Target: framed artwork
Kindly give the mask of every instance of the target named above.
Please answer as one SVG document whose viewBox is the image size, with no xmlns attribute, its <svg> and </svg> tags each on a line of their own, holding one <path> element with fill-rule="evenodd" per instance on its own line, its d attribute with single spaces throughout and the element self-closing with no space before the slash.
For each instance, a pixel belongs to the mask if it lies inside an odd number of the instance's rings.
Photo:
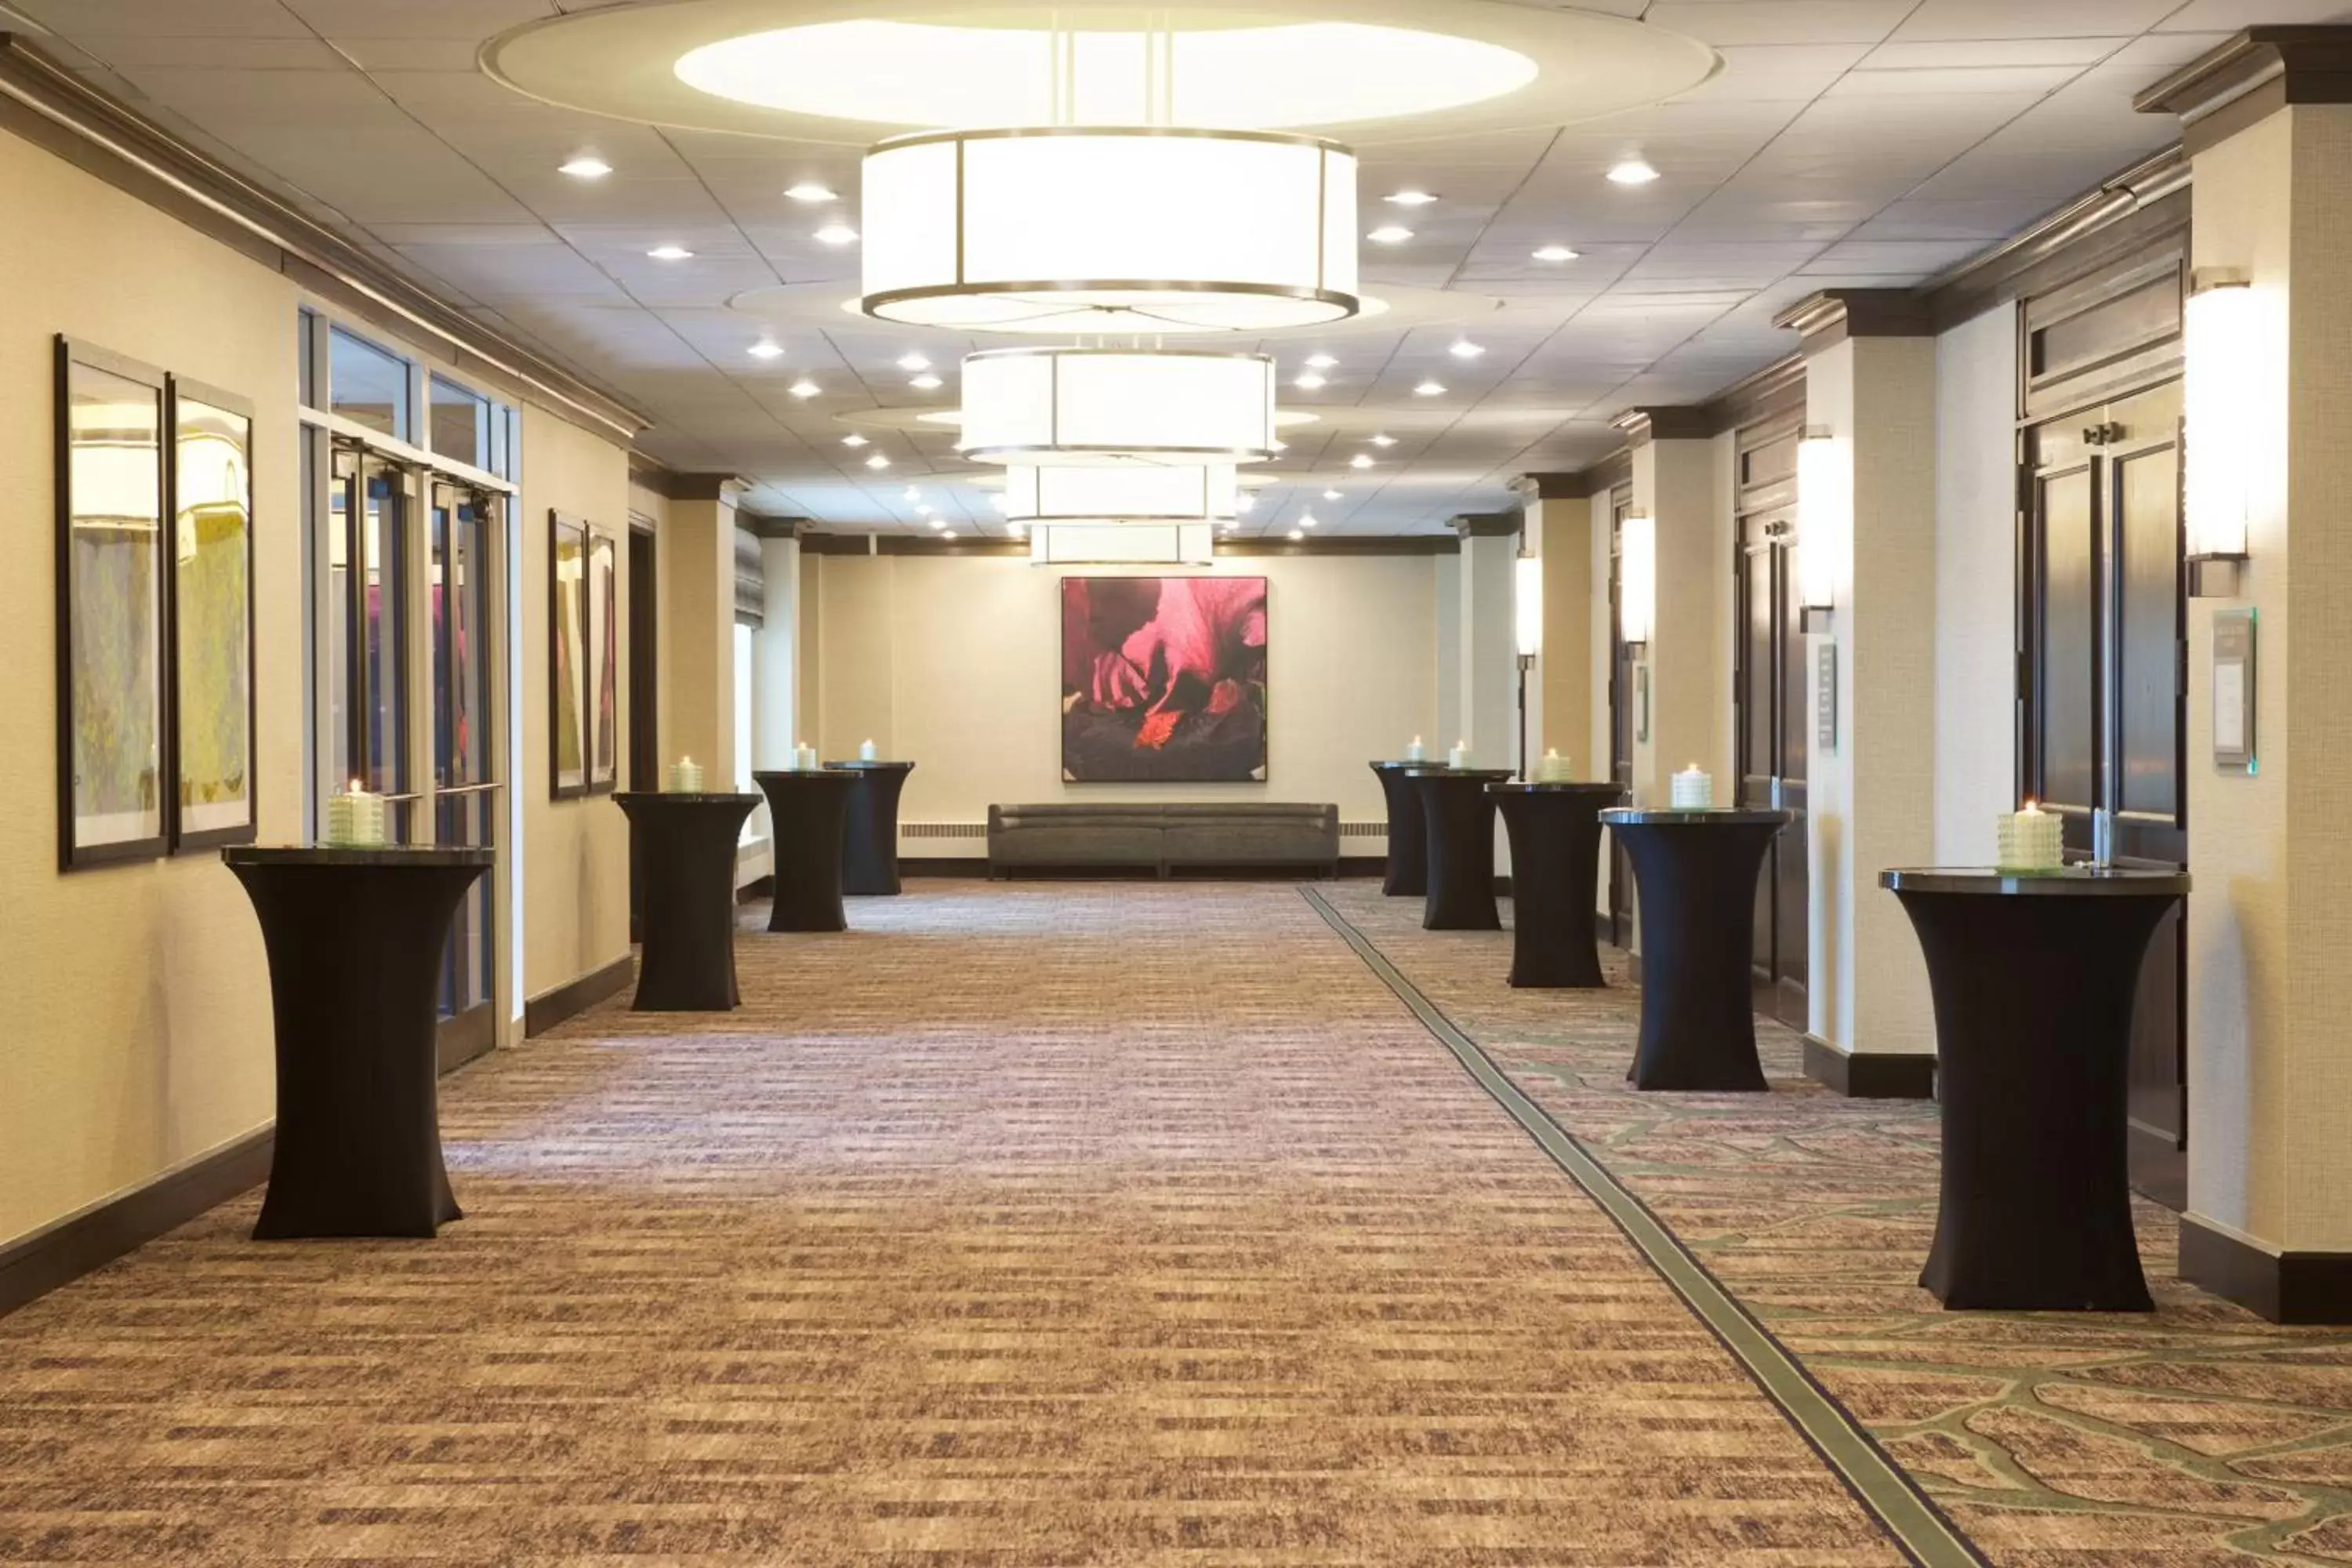
<svg viewBox="0 0 2352 1568">
<path fill-rule="evenodd" d="M 165 633 L 166 378 L 161 372 L 59 336 L 56 350 L 57 594 L 59 857 L 62 869 L 159 856 L 167 844 Z"/>
<path fill-rule="evenodd" d="M 171 831 L 174 852 L 252 841 L 256 836 L 252 493 L 252 416 L 249 404 L 230 395 L 174 375 L 168 384 L 173 437 L 168 465 L 171 529 L 167 572 L 172 679 L 168 694 L 173 773 Z"/>
<path fill-rule="evenodd" d="M 1267 778 L 1267 590 L 1264 576 L 1069 577 L 1063 580 L 1062 755 L 1065 782 L 1262 782 Z"/>
<path fill-rule="evenodd" d="M 572 798 L 587 794 L 589 745 L 587 701 L 586 567 L 589 530 L 585 521 L 551 510 L 551 599 L 550 631 L 551 793 L 554 798 Z"/>
<path fill-rule="evenodd" d="M 617 540 L 602 531 L 591 530 L 587 547 L 586 610 L 592 690 L 588 789 L 598 794 L 616 789 L 618 772 L 618 641 Z"/>
</svg>

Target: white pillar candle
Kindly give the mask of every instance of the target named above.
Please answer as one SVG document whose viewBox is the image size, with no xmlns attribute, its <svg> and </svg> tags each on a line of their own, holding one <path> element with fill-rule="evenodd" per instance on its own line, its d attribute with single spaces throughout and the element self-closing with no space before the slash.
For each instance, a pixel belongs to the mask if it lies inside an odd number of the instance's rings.
<svg viewBox="0 0 2352 1568">
<path fill-rule="evenodd" d="M 1471 764 L 1471 752 L 1465 742 L 1458 740 L 1448 754 L 1447 766 L 1454 769 L 1467 769 Z"/>
<path fill-rule="evenodd" d="M 819 767 L 817 752 L 814 746 L 803 742 L 795 749 L 795 766 L 801 771 L 817 771 Z"/>
<path fill-rule="evenodd" d="M 1410 763 L 1423 763 L 1426 759 L 1426 748 L 1421 736 L 1415 735 L 1407 748 L 1404 760 Z"/>
<path fill-rule="evenodd" d="M 860 744 L 858 755 L 860 760 L 866 762 L 878 761 L 878 750 L 876 742 L 868 738 Z"/>
<path fill-rule="evenodd" d="M 678 763 L 671 765 L 668 771 L 668 790 L 673 793 L 699 794 L 704 790 L 704 769 L 688 757 L 682 757 Z"/>
<path fill-rule="evenodd" d="M 1535 782 L 1549 784 L 1571 782 L 1572 777 L 1569 760 L 1560 756 L 1556 749 L 1547 749 L 1538 765 Z"/>
<path fill-rule="evenodd" d="M 359 780 L 353 779 L 346 791 L 329 797 L 327 839 L 331 846 L 359 847 L 381 847 L 386 843 L 386 803 L 382 795 L 364 791 Z"/>
<path fill-rule="evenodd" d="M 1695 763 L 1672 776 L 1670 790 L 1670 807 L 1678 811 L 1693 811 L 1712 809 L 1714 804 L 1712 777 Z"/>
<path fill-rule="evenodd" d="M 2010 873 L 2042 873 L 2059 869 L 2063 863 L 2063 823 L 2059 814 L 2042 812 L 2031 799 L 2021 811 L 1996 818 L 1996 869 Z"/>
</svg>

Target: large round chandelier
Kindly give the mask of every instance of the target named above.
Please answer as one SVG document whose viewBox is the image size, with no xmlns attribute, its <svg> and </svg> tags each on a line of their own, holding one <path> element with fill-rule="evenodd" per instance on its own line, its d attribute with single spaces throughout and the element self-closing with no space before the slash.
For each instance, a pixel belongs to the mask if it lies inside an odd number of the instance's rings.
<svg viewBox="0 0 2352 1568">
<path fill-rule="evenodd" d="M 1015 465 L 1008 469 L 1002 504 L 1007 523 L 1043 525 L 1071 522 L 1137 523 L 1229 522 L 1235 517 L 1239 495 L 1236 469 L 1230 464 L 1164 466 L 1133 463 L 1116 466 Z"/>
<path fill-rule="evenodd" d="M 1157 126 L 1059 126 L 921 133 L 879 142 L 863 160 L 863 310 L 885 321 L 969 331 L 1066 333 L 1257 331 L 1335 321 L 1359 313 L 1355 156 L 1347 147 L 1319 138 L 1288 133 Z"/>
<path fill-rule="evenodd" d="M 1265 460 L 1278 449 L 1275 433 L 1275 363 L 1269 355 L 1211 351 L 1055 347 L 989 350 L 968 356 L 963 363 L 962 432 L 957 446 L 963 456 L 982 461 L 1030 465 L 1193 465 Z"/>
</svg>

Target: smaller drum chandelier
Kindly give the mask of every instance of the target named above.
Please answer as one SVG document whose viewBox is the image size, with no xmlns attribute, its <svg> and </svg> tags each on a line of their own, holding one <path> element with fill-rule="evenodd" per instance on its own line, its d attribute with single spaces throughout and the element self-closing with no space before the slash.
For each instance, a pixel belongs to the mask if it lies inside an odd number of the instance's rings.
<svg viewBox="0 0 2352 1568">
<path fill-rule="evenodd" d="M 1115 466 L 1016 465 L 1008 469 L 1003 504 L 1006 521 L 1030 526 L 1079 521 L 1123 524 L 1127 523 L 1229 522 L 1235 517 L 1239 486 L 1233 464 L 1166 466 L 1129 462 Z"/>
<path fill-rule="evenodd" d="M 961 454 L 974 460 L 1039 467 L 1070 464 L 1091 466 L 1227 464 L 1266 460 L 1276 450 L 1276 365 L 1271 356 L 1246 353 L 1063 347 L 984 351 L 963 361 Z"/>
<path fill-rule="evenodd" d="M 870 149 L 863 163 L 863 311 L 880 319 L 920 326 L 1046 334 L 1252 331 L 1328 323 L 1359 313 L 1355 156 L 1346 146 L 1299 134 L 1164 126 L 1056 126 L 919 133 L 887 140 Z"/>
</svg>

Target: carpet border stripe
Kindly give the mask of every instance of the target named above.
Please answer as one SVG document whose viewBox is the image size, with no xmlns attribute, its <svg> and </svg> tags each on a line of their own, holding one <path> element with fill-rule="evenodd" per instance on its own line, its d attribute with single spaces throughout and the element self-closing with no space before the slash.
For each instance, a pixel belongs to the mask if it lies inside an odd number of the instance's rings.
<svg viewBox="0 0 2352 1568">
<path fill-rule="evenodd" d="M 1987 1560 L 1859 1424 L 1709 1271 L 1651 1210 L 1506 1073 L 1316 888 L 1299 889 L 1307 902 L 1452 1054 L 1469 1075 L 1603 1211 L 1704 1325 L 1710 1331 L 1908 1558 L 1922 1568 L 1987 1568 Z"/>
</svg>

